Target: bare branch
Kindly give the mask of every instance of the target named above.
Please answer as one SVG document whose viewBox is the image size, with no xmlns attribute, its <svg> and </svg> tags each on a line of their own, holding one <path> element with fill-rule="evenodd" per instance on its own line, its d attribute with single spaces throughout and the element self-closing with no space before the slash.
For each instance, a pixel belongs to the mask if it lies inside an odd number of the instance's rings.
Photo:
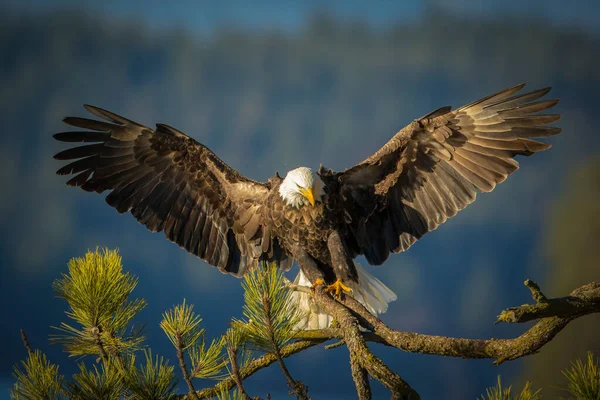
<svg viewBox="0 0 600 400">
<path fill-rule="evenodd" d="M 549 299 L 543 295 L 538 285 L 531 281 L 526 281 L 525 285 L 530 289 L 536 304 L 510 308 L 503 312 L 502 322 L 524 322 L 540 318 L 538 323 L 516 338 L 508 339 L 470 339 L 439 336 L 393 330 L 372 314 L 353 298 L 346 296 L 338 302 L 326 294 L 319 292 L 314 298 L 317 304 L 333 315 L 338 324 L 326 329 L 297 332 L 295 337 L 300 340 L 282 347 L 281 354 L 283 358 L 332 339 L 343 340 L 352 354 L 357 355 L 356 360 L 361 360 L 360 355 L 371 354 L 362 363 L 351 365 L 354 381 L 364 381 L 364 374 L 354 367 L 361 367 L 376 379 L 380 378 L 387 381 L 386 387 L 397 385 L 406 391 L 392 389 L 392 398 L 407 398 L 406 387 L 411 388 L 398 375 L 391 371 L 378 359 L 374 357 L 366 345 L 366 342 L 378 343 L 408 352 L 466 358 L 480 359 L 485 358 L 495 359 L 496 364 L 533 354 L 550 341 L 572 320 L 588 314 L 600 312 L 600 282 L 594 282 L 573 290 L 568 297 Z M 277 360 L 274 354 L 266 354 L 248 363 L 247 367 L 240 369 L 240 375 L 244 380 L 261 369 L 270 365 Z M 196 392 L 200 398 L 212 398 L 223 389 L 230 389 L 236 384 L 231 377 L 210 388 Z M 371 330 L 362 333 L 358 328 L 359 324 Z M 351 330 L 352 342 L 347 341 L 347 330 Z M 302 287 L 289 286 L 293 289 L 304 291 Z M 389 378 L 384 376 L 390 372 Z"/>
<path fill-rule="evenodd" d="M 420 399 L 419 395 L 397 374 L 388 367 L 377 357 L 370 351 L 360 330 L 360 326 L 356 317 L 350 313 L 349 309 L 338 302 L 328 295 L 320 288 L 315 291 L 314 299 L 319 305 L 339 323 L 341 332 L 352 357 L 356 357 L 361 366 L 374 378 L 376 379 L 389 389 L 392 394 L 392 398 L 403 399 Z M 361 390 L 360 386 L 361 382 L 355 382 L 357 386 L 357 390 Z"/>
<path fill-rule="evenodd" d="M 537 284 L 527 279 L 524 284 L 529 287 L 536 304 L 532 305 L 525 305 L 504 310 L 498 317 L 498 322 L 520 323 L 542 318 L 551 317 L 574 318 L 599 311 L 600 303 L 600 283 L 592 283 L 579 288 L 572 292 L 569 296 L 555 299 L 547 299 L 541 292 Z"/>
<path fill-rule="evenodd" d="M 29 354 L 33 353 L 32 349 L 29 344 L 27 337 L 23 329 L 21 329 L 20 332 L 23 343 L 28 353 Z"/>
<path fill-rule="evenodd" d="M 376 317 L 369 313 L 362 305 L 348 296 L 343 300 L 343 304 L 366 320 L 375 335 L 374 341 L 382 342 L 387 345 L 409 352 L 467 358 L 494 358 L 496 364 L 515 359 L 535 353 L 543 346 L 555 337 L 569 322 L 578 317 L 600 311 L 600 282 L 594 282 L 574 290 L 569 296 L 579 298 L 578 306 L 570 306 L 571 314 L 565 314 L 562 306 L 552 306 L 551 311 L 546 310 L 541 303 L 537 305 L 545 310 L 538 315 L 545 316 L 538 323 L 518 337 L 513 339 L 467 339 L 428 335 L 393 330 Z M 561 299 L 550 299 L 549 304 L 562 304 Z M 556 312 L 559 316 L 550 316 L 552 312 Z M 524 305 L 526 309 L 532 306 Z"/>
<path fill-rule="evenodd" d="M 366 369 L 360 365 L 360 363 L 356 357 L 352 353 L 350 356 L 350 363 L 352 375 L 354 381 L 356 385 L 357 392 L 359 400 L 370 400 L 372 397 L 368 373 Z"/>
</svg>

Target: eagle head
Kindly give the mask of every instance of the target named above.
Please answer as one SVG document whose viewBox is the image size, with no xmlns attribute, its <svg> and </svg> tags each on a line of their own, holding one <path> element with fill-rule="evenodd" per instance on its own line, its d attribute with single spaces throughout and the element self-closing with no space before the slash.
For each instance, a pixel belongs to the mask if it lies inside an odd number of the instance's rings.
<svg viewBox="0 0 600 400">
<path fill-rule="evenodd" d="M 316 201 L 322 201 L 322 197 L 324 196 L 323 183 L 319 176 L 311 171 L 311 169 L 306 167 L 300 167 L 293 170 L 289 171 L 281 184 L 279 188 L 279 194 L 287 205 L 298 208 L 308 205 L 314 206 Z"/>
</svg>

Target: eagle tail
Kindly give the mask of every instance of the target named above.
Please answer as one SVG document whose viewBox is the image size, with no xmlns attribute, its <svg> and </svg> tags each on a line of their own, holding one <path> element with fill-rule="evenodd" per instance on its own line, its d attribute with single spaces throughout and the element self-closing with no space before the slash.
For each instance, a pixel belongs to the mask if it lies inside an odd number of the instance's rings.
<svg viewBox="0 0 600 400">
<path fill-rule="evenodd" d="M 349 286 L 352 288 L 353 292 L 351 295 L 368 309 L 374 316 L 383 313 L 387 310 L 389 303 L 397 299 L 396 294 L 378 279 L 372 275 L 363 267 L 355 261 L 355 265 L 358 273 L 358 282 L 350 282 Z M 333 318 L 322 310 L 318 305 L 314 303 L 310 294 L 296 291 L 292 295 L 294 300 L 298 302 L 298 307 L 304 314 L 302 320 L 298 323 L 297 328 L 302 330 L 323 329 L 329 327 Z M 294 280 L 295 284 L 302 286 L 310 287 L 311 283 L 301 270 Z"/>
</svg>

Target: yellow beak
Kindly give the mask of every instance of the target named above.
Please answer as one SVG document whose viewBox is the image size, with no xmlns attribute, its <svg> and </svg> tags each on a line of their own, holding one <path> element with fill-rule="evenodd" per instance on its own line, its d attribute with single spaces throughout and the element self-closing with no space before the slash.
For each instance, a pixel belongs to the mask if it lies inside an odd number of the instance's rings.
<svg viewBox="0 0 600 400">
<path fill-rule="evenodd" d="M 308 199 L 309 203 L 313 206 L 315 205 L 315 202 L 313 193 L 312 188 L 307 188 L 309 189 L 301 189 L 300 192 Z"/>
</svg>

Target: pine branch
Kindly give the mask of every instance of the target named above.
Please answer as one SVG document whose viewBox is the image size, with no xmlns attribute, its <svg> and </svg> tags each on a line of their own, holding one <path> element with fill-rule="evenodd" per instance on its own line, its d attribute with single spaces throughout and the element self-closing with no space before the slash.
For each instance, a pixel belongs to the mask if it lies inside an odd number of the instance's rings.
<svg viewBox="0 0 600 400">
<path fill-rule="evenodd" d="M 95 345 L 97 346 L 99 354 L 100 354 L 102 359 L 104 362 L 108 362 L 108 355 L 105 349 L 103 342 L 102 342 L 99 328 L 94 326 L 93 328 L 92 326 L 91 332 L 93 336 L 95 341 Z"/>
<path fill-rule="evenodd" d="M 175 347 L 177 356 L 182 374 L 189 390 L 189 395 L 193 398 L 198 399 L 186 364 L 184 352 L 189 348 L 195 345 L 199 338 L 204 337 L 204 329 L 200 328 L 201 318 L 193 312 L 193 306 L 186 304 L 185 298 L 183 303 L 174 307 L 163 314 L 163 319 L 160 324 L 161 328 Z"/>
<path fill-rule="evenodd" d="M 57 296 L 67 301 L 69 308 L 67 316 L 76 324 L 72 326 L 63 322 L 56 329 L 64 333 L 52 336 L 50 340 L 63 344 L 67 352 L 72 356 L 89 355 L 98 355 L 105 361 L 109 355 L 120 355 L 122 351 L 129 353 L 138 349 L 145 338 L 140 331 L 126 336 L 127 329 L 134 316 L 145 307 L 146 303 L 143 299 L 128 300 L 138 281 L 131 273 L 124 273 L 120 257 L 117 251 L 101 250 L 87 253 L 84 257 L 71 259 L 68 264 L 69 273 L 56 280 L 53 285 Z"/>
<path fill-rule="evenodd" d="M 13 375 L 16 381 L 13 388 L 9 391 L 12 399 L 58 399 L 62 398 L 64 376 L 59 375 L 59 367 L 49 362 L 45 354 L 38 350 L 36 350 L 29 353 L 25 361 L 21 361 L 20 364 L 13 367 Z"/>
<path fill-rule="evenodd" d="M 238 362 L 237 355 L 238 351 L 234 347 L 232 344 L 228 343 L 227 346 L 227 352 L 229 356 L 231 368 L 231 376 L 235 382 L 237 386 L 239 392 L 245 400 L 250 400 L 251 398 L 247 393 L 244 388 L 243 384 L 243 380 L 240 375 Z"/>
<path fill-rule="evenodd" d="M 151 351 L 144 349 L 145 363 L 141 364 L 139 368 L 135 365 L 136 359 L 135 355 L 130 356 L 128 360 L 128 364 L 123 364 L 125 368 L 122 369 L 122 373 L 123 379 L 129 392 L 126 398 L 132 400 L 175 399 L 175 390 L 177 383 L 175 377 L 174 367 L 162 357 L 157 356 L 153 357 Z"/>
<path fill-rule="evenodd" d="M 291 293 L 285 284 L 286 280 L 276 266 L 263 264 L 261 268 L 257 268 L 244 277 L 244 313 L 245 321 L 234 321 L 234 326 L 245 333 L 249 343 L 259 350 L 272 353 L 275 357 L 289 386 L 300 399 L 308 399 L 308 390 L 301 382 L 294 379 L 286 365 L 281 354 L 281 348 L 294 337 L 296 327 L 302 316 L 292 299 Z"/>
<path fill-rule="evenodd" d="M 268 332 L 268 339 L 271 344 L 273 352 L 288 383 L 288 385 L 296 394 L 299 399 L 308 399 L 308 390 L 301 382 L 297 382 L 291 375 L 281 355 L 280 348 L 275 337 L 275 328 L 273 322 L 271 311 L 271 303 L 268 295 L 265 291 L 263 295 L 262 301 L 266 316 L 266 325 Z"/>
<path fill-rule="evenodd" d="M 570 368 L 563 371 L 563 374 L 568 381 L 568 387 L 563 389 L 575 397 L 571 397 L 566 400 L 591 399 L 600 399 L 600 360 L 594 356 L 592 352 L 588 352 L 587 357 L 587 361 L 585 364 L 580 360 L 570 363 L 572 364 Z"/>
<path fill-rule="evenodd" d="M 186 364 L 184 356 L 184 345 L 181 334 L 176 334 L 176 345 L 177 357 L 179 361 L 179 365 L 183 376 L 188 388 L 190 396 L 198 400 L 199 400 L 189 374 Z"/>
<path fill-rule="evenodd" d="M 246 366 L 240 368 L 240 377 L 244 380 L 260 370 L 264 369 L 277 361 L 275 355 L 271 353 L 268 353 L 248 362 Z M 316 339 L 314 340 L 299 340 L 284 346 L 281 349 L 281 354 L 282 358 L 285 358 L 320 344 L 328 339 Z M 209 399 L 214 397 L 221 393 L 224 390 L 230 390 L 236 385 L 233 377 L 228 377 L 213 387 L 200 390 L 196 392 L 200 399 Z M 179 397 L 182 399 L 189 399 L 191 398 L 187 395 Z"/>
<path fill-rule="evenodd" d="M 520 336 L 510 339 L 469 339 L 430 335 L 393 330 L 376 317 L 371 314 L 359 303 L 349 296 L 344 297 L 337 305 L 350 311 L 359 323 L 370 331 L 358 333 L 365 342 L 377 343 L 409 352 L 425 354 L 477 359 L 488 358 L 495 359 L 496 364 L 533 354 L 550 341 L 573 319 L 592 313 L 600 312 L 600 282 L 594 282 L 575 289 L 568 297 L 556 299 L 547 299 L 548 304 L 560 304 L 549 309 L 538 309 L 540 321 Z M 296 332 L 294 336 L 298 341 L 281 348 L 283 358 L 332 339 L 345 340 L 344 331 L 340 328 L 326 328 L 328 329 Z M 248 363 L 248 367 L 240 369 L 240 374 L 243 380 L 276 361 L 274 354 L 266 354 Z M 198 391 L 200 398 L 208 398 L 216 396 L 222 388 L 231 389 L 236 383 L 229 377 L 214 387 Z M 579 306 L 569 308 L 573 315 L 564 314 L 563 300 Z M 310 288 L 299 287 L 289 284 L 290 289 L 310 292 Z M 314 299 L 322 307 L 323 297 Z M 523 305 L 522 309 L 531 310 L 530 305 Z M 555 316 L 551 313 L 556 312 L 562 316 Z M 578 298 L 577 302 L 573 303 L 572 298 Z M 333 300 L 330 296 L 328 302 Z M 525 322 L 516 320 L 513 322 Z"/>
</svg>

